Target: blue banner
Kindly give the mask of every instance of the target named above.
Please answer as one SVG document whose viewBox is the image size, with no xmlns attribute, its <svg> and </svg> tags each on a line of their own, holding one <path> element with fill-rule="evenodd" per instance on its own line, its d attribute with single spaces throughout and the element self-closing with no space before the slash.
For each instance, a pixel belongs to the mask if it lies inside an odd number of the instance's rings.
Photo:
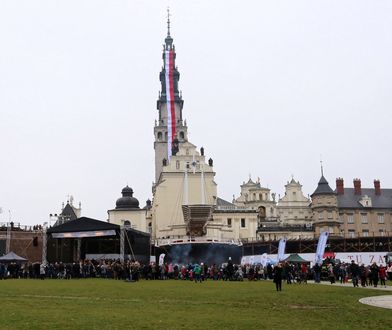
<svg viewBox="0 0 392 330">
<path fill-rule="evenodd" d="M 315 259 L 315 263 L 321 265 L 323 260 L 323 257 L 329 234 L 328 230 L 323 232 L 321 232 L 320 235 L 316 252 Z"/>
<path fill-rule="evenodd" d="M 284 257 L 286 244 L 286 240 L 287 239 L 283 238 L 282 239 L 281 238 L 279 242 L 278 253 L 278 257 L 277 255 L 278 261 L 280 261 L 284 259 Z"/>
</svg>

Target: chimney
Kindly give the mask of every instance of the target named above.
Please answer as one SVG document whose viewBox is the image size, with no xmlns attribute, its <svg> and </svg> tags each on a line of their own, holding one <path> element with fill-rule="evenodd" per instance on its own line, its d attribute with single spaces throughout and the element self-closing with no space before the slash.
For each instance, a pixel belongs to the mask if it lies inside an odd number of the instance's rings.
<svg viewBox="0 0 392 330">
<path fill-rule="evenodd" d="M 344 193 L 344 182 L 343 178 L 337 178 L 336 181 L 336 190 L 338 195 L 343 195 Z"/>
<path fill-rule="evenodd" d="M 374 183 L 375 195 L 379 196 L 380 194 L 381 196 L 381 191 L 380 180 L 376 179 L 378 180 L 374 180 Z"/>
<path fill-rule="evenodd" d="M 354 186 L 354 193 L 355 195 L 359 195 L 363 194 L 361 192 L 361 180 L 357 178 L 353 180 Z"/>
</svg>

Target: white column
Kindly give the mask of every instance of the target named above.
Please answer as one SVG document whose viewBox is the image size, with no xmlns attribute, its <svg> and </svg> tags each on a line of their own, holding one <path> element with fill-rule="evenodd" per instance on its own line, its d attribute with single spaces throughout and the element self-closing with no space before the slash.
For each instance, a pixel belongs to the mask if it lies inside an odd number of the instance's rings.
<svg viewBox="0 0 392 330">
<path fill-rule="evenodd" d="M 79 262 L 81 258 L 81 246 L 82 240 L 83 239 L 79 238 L 77 240 L 77 262 Z"/>
<path fill-rule="evenodd" d="M 47 224 L 46 221 L 43 225 L 42 234 L 42 264 L 46 266 L 47 264 Z"/>
<path fill-rule="evenodd" d="M 201 170 L 201 204 L 205 204 L 206 203 L 205 200 L 205 194 L 204 177 L 204 171 L 203 164 L 200 164 Z"/>
<path fill-rule="evenodd" d="M 188 205 L 189 204 L 188 187 L 188 176 L 187 169 L 185 169 L 184 182 L 184 198 L 183 203 L 184 205 Z"/>
<path fill-rule="evenodd" d="M 120 261 L 123 262 L 124 260 L 124 246 L 125 240 L 124 242 L 125 234 L 125 230 L 124 226 L 121 226 L 120 229 Z"/>
</svg>

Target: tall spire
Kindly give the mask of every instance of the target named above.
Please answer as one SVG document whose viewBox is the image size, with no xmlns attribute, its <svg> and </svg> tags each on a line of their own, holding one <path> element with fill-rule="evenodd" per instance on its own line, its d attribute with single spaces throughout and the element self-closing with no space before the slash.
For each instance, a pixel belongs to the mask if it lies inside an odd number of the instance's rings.
<svg viewBox="0 0 392 330">
<path fill-rule="evenodd" d="M 170 9 L 168 6 L 167 11 L 167 36 L 170 37 Z"/>
<path fill-rule="evenodd" d="M 168 50 L 174 49 L 173 40 L 170 34 L 170 15 L 171 17 L 169 6 L 167 9 L 167 35 L 165 39 L 165 43 L 164 47 L 167 51 Z"/>
<path fill-rule="evenodd" d="M 156 183 L 158 182 L 163 169 L 163 160 L 167 161 L 177 150 L 179 144 L 188 140 L 187 126 L 183 121 L 182 113 L 183 105 L 183 101 L 182 96 L 179 90 L 179 84 L 180 74 L 176 65 L 176 52 L 171 34 L 171 13 L 169 8 L 167 8 L 166 25 L 167 30 L 164 41 L 162 55 L 163 65 L 159 75 L 159 79 L 161 83 L 161 88 L 157 102 L 157 109 L 159 112 L 159 117 L 154 127 L 154 132 L 155 140 L 154 144 L 155 154 L 155 175 Z"/>
<path fill-rule="evenodd" d="M 158 102 L 163 101 L 161 102 L 166 102 L 166 80 L 165 75 L 166 71 L 165 71 L 168 67 L 168 63 L 166 63 L 166 57 L 168 51 L 172 52 L 173 56 L 173 61 L 171 65 L 173 72 L 173 77 L 174 99 L 177 102 L 182 102 L 182 95 L 180 95 L 180 91 L 178 89 L 178 83 L 180 76 L 177 68 L 175 63 L 176 57 L 175 47 L 173 43 L 173 39 L 170 32 L 171 24 L 171 16 L 170 9 L 168 6 L 167 11 L 167 35 L 165 39 L 165 43 L 163 46 L 163 52 L 162 56 L 163 60 L 163 66 L 160 75 L 161 86 L 162 86 Z M 158 104 L 158 110 L 159 108 L 159 102 Z"/>
</svg>

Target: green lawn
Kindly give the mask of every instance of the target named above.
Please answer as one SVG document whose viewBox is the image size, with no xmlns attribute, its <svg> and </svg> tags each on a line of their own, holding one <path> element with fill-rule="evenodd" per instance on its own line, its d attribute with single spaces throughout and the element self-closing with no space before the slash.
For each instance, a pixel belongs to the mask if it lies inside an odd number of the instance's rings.
<svg viewBox="0 0 392 330">
<path fill-rule="evenodd" d="M 226 328 L 247 329 L 251 328 L 288 329 L 350 329 L 369 328 L 386 329 L 392 327 L 392 311 L 360 304 L 357 299 L 368 296 L 391 294 L 391 292 L 334 287 L 322 285 L 283 285 L 283 292 L 276 292 L 272 282 L 216 282 L 210 281 L 199 284 L 186 281 L 143 281 L 136 283 L 98 279 L 82 280 L 12 280 L 0 281 L 0 329 L 144 329 L 148 328 L 173 329 L 222 329 Z"/>
</svg>

